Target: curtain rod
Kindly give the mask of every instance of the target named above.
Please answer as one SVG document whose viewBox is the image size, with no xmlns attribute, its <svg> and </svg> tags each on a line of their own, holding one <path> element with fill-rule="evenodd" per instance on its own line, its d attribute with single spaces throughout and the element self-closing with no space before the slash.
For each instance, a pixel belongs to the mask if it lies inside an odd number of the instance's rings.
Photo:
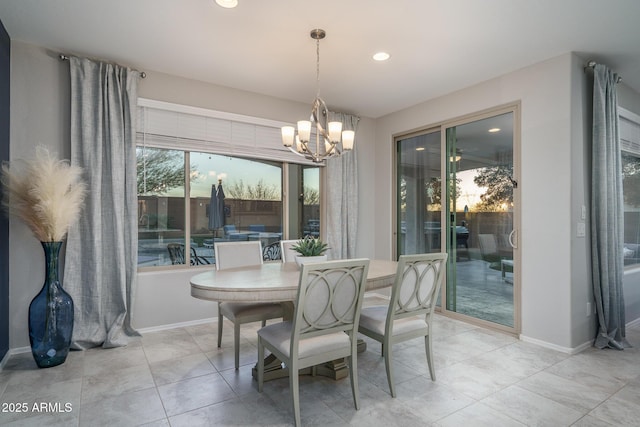
<svg viewBox="0 0 640 427">
<path fill-rule="evenodd" d="M 65 61 L 69 60 L 69 56 L 63 54 L 59 54 L 59 59 L 63 61 Z M 146 79 L 146 72 L 141 72 L 137 71 L 140 73 L 140 77 L 144 79 L 145 77 Z M 133 70 L 136 71 L 138 70 Z"/>
<path fill-rule="evenodd" d="M 587 68 L 594 69 L 597 64 L 597 62 L 593 60 L 589 60 L 591 61 L 588 61 L 586 66 L 585 67 L 585 71 Z M 619 75 L 615 83 L 621 83 L 622 81 L 622 77 L 620 76 Z"/>
</svg>

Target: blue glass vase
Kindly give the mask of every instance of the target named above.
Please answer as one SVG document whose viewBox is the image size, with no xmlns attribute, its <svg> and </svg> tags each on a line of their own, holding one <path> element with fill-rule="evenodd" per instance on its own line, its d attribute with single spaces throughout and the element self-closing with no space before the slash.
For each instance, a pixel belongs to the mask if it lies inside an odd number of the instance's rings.
<svg viewBox="0 0 640 427">
<path fill-rule="evenodd" d="M 31 302 L 29 309 L 29 332 L 32 354 L 37 365 L 41 368 L 53 367 L 64 363 L 68 354 L 71 342 L 74 318 L 74 307 L 72 298 L 64 290 L 60 282 L 58 273 L 59 263 L 58 258 L 62 242 L 41 242 L 45 253 L 45 281 L 42 289 Z"/>
</svg>

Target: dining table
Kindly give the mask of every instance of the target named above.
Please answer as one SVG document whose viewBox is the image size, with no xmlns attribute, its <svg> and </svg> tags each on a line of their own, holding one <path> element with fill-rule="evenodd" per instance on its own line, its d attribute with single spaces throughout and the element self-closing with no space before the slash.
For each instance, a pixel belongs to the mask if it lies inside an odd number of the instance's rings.
<svg viewBox="0 0 640 427">
<path fill-rule="evenodd" d="M 300 273 L 300 268 L 295 262 L 266 262 L 260 265 L 220 270 L 211 269 L 193 276 L 190 280 L 191 296 L 200 299 L 221 302 L 282 302 L 285 310 L 284 320 L 293 318 L 293 303 L 297 296 Z M 372 291 L 391 286 L 396 278 L 397 261 L 374 259 L 370 261 L 365 291 Z M 335 379 L 339 379 L 348 376 L 348 368 L 346 362 L 339 360 L 309 369 L 309 372 L 300 372 L 327 376 Z M 265 381 L 289 375 L 288 371 L 275 356 L 269 355 L 265 360 Z M 366 344 L 359 339 L 358 347 L 360 352 L 366 350 Z M 256 371 L 254 366 L 253 373 L 255 379 Z"/>
</svg>

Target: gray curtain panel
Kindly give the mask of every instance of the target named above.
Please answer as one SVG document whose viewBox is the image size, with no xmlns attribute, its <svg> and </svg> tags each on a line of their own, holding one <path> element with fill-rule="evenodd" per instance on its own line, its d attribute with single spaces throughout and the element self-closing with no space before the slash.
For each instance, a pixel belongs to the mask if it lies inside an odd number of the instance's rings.
<svg viewBox="0 0 640 427">
<path fill-rule="evenodd" d="M 598 330 L 594 345 L 599 348 L 608 347 L 622 349 L 629 346 L 625 338 L 625 311 L 623 291 L 623 201 L 621 156 L 618 126 L 617 97 L 616 91 L 617 75 L 603 65 L 597 64 L 594 71 L 592 156 L 592 183 L 591 248 L 593 288 L 597 311 Z"/>
<path fill-rule="evenodd" d="M 327 223 L 325 228 L 327 232 L 327 242 L 330 248 L 328 254 L 331 259 L 346 259 L 355 257 L 357 233 L 358 209 L 358 179 L 356 150 L 358 143 L 354 143 L 353 151 L 337 158 L 327 159 L 326 172 L 326 201 Z M 356 116 L 340 113 L 332 113 L 331 120 L 342 121 L 344 130 L 355 130 L 357 140 L 357 126 L 360 119 Z"/>
<path fill-rule="evenodd" d="M 72 57 L 70 57 L 71 93 L 71 163 L 85 169 L 84 177 L 88 184 L 87 200 L 78 223 L 71 227 L 68 235 L 65 266 L 65 287 L 75 302 L 75 316 L 72 347 L 79 350 L 102 345 L 106 348 L 126 345 L 131 337 L 140 335 L 131 327 L 131 311 L 135 292 L 137 261 L 137 207 L 135 121 L 139 72 L 116 65 Z"/>
</svg>

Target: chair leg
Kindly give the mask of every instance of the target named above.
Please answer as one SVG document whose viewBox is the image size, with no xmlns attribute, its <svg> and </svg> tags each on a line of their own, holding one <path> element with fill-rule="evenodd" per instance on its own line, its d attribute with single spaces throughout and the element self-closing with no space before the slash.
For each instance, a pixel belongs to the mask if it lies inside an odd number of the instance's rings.
<svg viewBox="0 0 640 427">
<path fill-rule="evenodd" d="M 238 321 L 234 322 L 234 352 L 235 370 L 239 370 L 239 352 L 240 330 L 240 324 Z"/>
<path fill-rule="evenodd" d="M 265 327 L 266 325 L 266 319 L 263 319 L 262 322 L 262 327 Z"/>
<path fill-rule="evenodd" d="M 263 391 L 264 373 L 264 347 L 262 343 L 262 338 L 258 335 L 258 343 L 257 341 L 258 349 L 257 374 L 258 389 L 259 393 Z"/>
<path fill-rule="evenodd" d="M 290 389 L 292 401 L 295 423 L 296 427 L 301 425 L 300 409 L 299 398 L 299 372 L 296 364 L 292 364 L 289 367 L 289 375 Z"/>
<path fill-rule="evenodd" d="M 396 396 L 393 377 L 392 368 L 392 359 L 391 361 L 392 356 L 391 352 L 392 346 L 390 342 L 387 342 L 384 346 L 384 353 L 385 365 L 390 392 L 393 398 L 397 397 Z"/>
<path fill-rule="evenodd" d="M 217 347 L 220 348 L 221 346 L 222 335 L 223 325 L 223 317 L 221 313 L 220 304 L 218 301 L 218 336 Z"/>
<path fill-rule="evenodd" d="M 435 381 L 436 379 L 435 371 L 433 363 L 432 344 L 431 340 L 431 336 L 430 334 L 426 336 L 425 337 L 425 347 L 427 362 L 430 374 L 432 381 Z"/>
<path fill-rule="evenodd" d="M 352 354 L 349 358 L 349 371 L 353 397 L 355 409 L 358 410 L 360 405 L 359 400 L 359 390 L 357 368 L 357 349 L 353 351 L 352 350 Z"/>
</svg>

